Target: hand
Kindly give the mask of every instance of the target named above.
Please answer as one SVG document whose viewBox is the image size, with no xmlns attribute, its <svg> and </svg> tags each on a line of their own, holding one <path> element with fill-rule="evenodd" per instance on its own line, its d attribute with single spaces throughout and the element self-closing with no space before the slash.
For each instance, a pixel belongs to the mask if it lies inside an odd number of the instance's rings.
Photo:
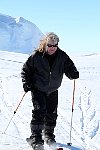
<svg viewBox="0 0 100 150">
<path fill-rule="evenodd" d="M 25 92 L 31 91 L 32 88 L 31 85 L 25 84 L 23 86 Z"/>
<path fill-rule="evenodd" d="M 79 72 L 77 71 L 73 72 L 75 73 L 71 73 L 71 77 L 72 79 L 76 79 L 79 78 Z"/>
</svg>

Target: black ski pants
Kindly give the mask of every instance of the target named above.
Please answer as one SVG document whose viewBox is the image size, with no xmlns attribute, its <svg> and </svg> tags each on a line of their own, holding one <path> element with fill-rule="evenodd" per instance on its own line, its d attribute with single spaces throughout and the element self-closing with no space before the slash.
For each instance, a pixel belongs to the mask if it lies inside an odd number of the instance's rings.
<svg viewBox="0 0 100 150">
<path fill-rule="evenodd" d="M 57 115 L 58 99 L 58 90 L 55 91 L 50 94 L 47 94 L 38 90 L 34 89 L 35 90 L 31 92 L 32 96 L 32 100 L 34 109 L 32 111 L 32 118 L 30 126 L 31 126 L 31 130 L 32 134 L 41 133 L 42 131 L 43 130 L 47 132 L 49 131 L 50 132 L 54 132 L 54 129 L 56 125 Z"/>
</svg>

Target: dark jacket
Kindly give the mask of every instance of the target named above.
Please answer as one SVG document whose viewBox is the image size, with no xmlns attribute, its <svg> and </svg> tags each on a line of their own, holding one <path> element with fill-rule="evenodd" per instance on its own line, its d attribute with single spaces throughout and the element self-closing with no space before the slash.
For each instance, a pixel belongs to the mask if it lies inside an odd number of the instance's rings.
<svg viewBox="0 0 100 150">
<path fill-rule="evenodd" d="M 34 55 L 31 55 L 23 66 L 21 74 L 22 78 L 23 85 L 27 84 L 27 85 L 32 87 L 32 89 L 37 89 L 43 92 L 50 93 L 56 90 L 60 87 L 64 73 L 70 79 L 75 79 L 79 78 L 79 73 L 76 68 L 73 62 L 66 53 L 58 48 L 56 52 L 56 56 L 52 57 L 51 60 L 51 64 L 50 61 L 49 62 L 50 58 L 51 57 L 47 57 L 46 53 L 41 53 L 43 52 L 36 51 Z M 54 58 L 56 59 L 53 59 Z"/>
</svg>

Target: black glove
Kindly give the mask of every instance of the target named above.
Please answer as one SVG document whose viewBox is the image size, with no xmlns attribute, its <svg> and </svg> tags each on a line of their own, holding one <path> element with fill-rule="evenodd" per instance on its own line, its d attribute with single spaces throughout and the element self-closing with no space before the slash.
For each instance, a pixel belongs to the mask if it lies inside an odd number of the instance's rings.
<svg viewBox="0 0 100 150">
<path fill-rule="evenodd" d="M 23 84 L 24 91 L 27 92 L 32 90 L 32 89 L 31 85 L 25 84 Z"/>
<path fill-rule="evenodd" d="M 76 79 L 79 78 L 79 72 L 77 71 L 73 72 L 75 73 L 71 73 L 71 77 L 72 79 Z"/>
</svg>

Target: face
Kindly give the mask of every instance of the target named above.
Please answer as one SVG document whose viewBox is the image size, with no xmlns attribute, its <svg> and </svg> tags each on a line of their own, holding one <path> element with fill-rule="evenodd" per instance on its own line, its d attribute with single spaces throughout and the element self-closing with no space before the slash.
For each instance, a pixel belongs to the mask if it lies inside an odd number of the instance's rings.
<svg viewBox="0 0 100 150">
<path fill-rule="evenodd" d="M 58 43 L 57 42 L 49 41 L 48 41 L 46 45 L 48 54 L 51 55 L 55 53 L 57 49 Z"/>
</svg>

